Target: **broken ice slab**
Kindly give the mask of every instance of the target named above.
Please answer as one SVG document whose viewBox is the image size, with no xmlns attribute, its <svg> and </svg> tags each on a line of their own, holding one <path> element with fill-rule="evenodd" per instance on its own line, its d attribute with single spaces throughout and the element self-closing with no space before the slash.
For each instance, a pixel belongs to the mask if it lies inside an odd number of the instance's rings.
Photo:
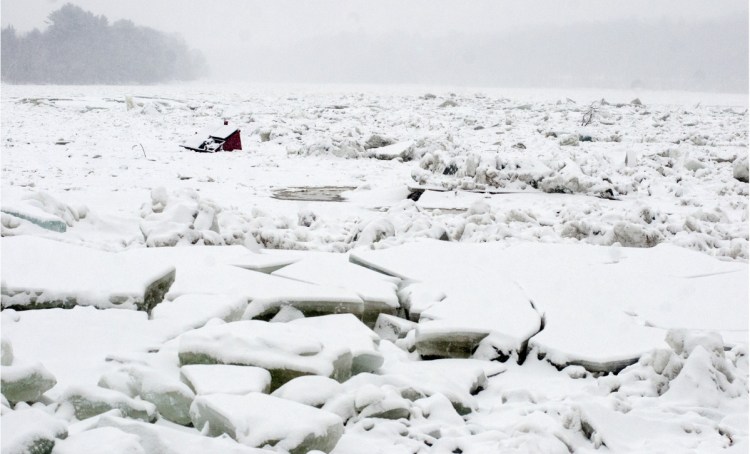
<svg viewBox="0 0 750 454">
<path fill-rule="evenodd" d="M 485 329 L 473 330 L 469 327 L 461 328 L 439 321 L 428 321 L 419 324 L 416 333 L 416 348 L 422 358 L 470 358 L 476 351 L 480 344 L 489 334 L 489 330 Z"/>
<path fill-rule="evenodd" d="M 632 317 L 603 305 L 579 305 L 578 310 L 570 311 L 565 308 L 551 308 L 546 310 L 546 316 L 555 322 L 546 324 L 544 329 L 529 341 L 530 354 L 535 354 L 560 367 L 571 365 L 579 365 L 592 372 L 602 372 L 617 371 L 633 363 L 643 354 L 651 350 L 663 346 L 664 330 L 645 327 L 633 322 Z M 592 322 L 598 319 L 603 323 Z"/>
<path fill-rule="evenodd" d="M 178 350 L 181 365 L 200 364 L 223 364 L 261 367 L 268 370 L 272 376 L 271 391 L 292 379 L 304 375 L 322 375 L 342 381 L 350 377 L 352 368 L 352 354 L 348 346 L 333 346 L 325 343 L 318 331 L 301 326 L 293 326 L 289 323 L 271 323 L 254 320 L 250 320 L 205 327 L 185 333 L 180 337 Z"/>
<path fill-rule="evenodd" d="M 4 204 L 0 210 L 1 212 L 30 222 L 42 228 L 56 232 L 65 233 L 68 226 L 66 222 L 61 218 L 45 211 L 39 207 L 23 203 L 11 205 Z"/>
<path fill-rule="evenodd" d="M 344 431 L 342 419 L 334 414 L 308 406 L 260 393 L 251 393 L 244 396 L 225 394 L 215 394 L 197 397 L 191 409 L 194 426 L 211 437 L 227 434 L 242 444 L 254 447 L 272 446 L 276 450 L 299 454 L 317 450 L 328 453 L 334 448 Z"/>
<path fill-rule="evenodd" d="M 352 252 L 352 261 L 444 291 L 447 297 L 421 312 L 417 338 L 420 353 L 431 356 L 456 356 L 455 350 L 469 353 L 478 339 L 466 339 L 458 345 L 449 336 L 489 334 L 475 346 L 484 346 L 482 357 L 492 350 L 499 350 L 499 357 L 507 355 L 509 347 L 523 352 L 527 344 L 538 355 L 559 366 L 579 364 L 593 371 L 616 371 L 653 349 L 664 347 L 664 329 L 681 328 L 696 330 L 733 330 L 747 333 L 748 264 L 737 262 L 723 262 L 699 253 L 667 245 L 645 248 L 604 247 L 579 244 L 520 243 L 510 246 L 497 243 L 463 244 L 425 240 L 384 250 Z M 535 321 L 524 308 L 523 298 L 536 314 L 536 325 L 541 331 L 528 330 Z M 441 333 L 446 337 L 440 346 L 431 341 Z"/>
<path fill-rule="evenodd" d="M 155 422 L 157 413 L 156 408 L 152 403 L 134 399 L 120 392 L 95 386 L 76 386 L 66 389 L 61 398 L 61 402 L 67 402 L 73 406 L 76 418 L 80 420 L 96 416 L 114 409 L 120 410 L 125 417 L 142 420 L 148 422 Z"/>
<path fill-rule="evenodd" d="M 492 267 L 493 255 L 487 253 L 487 245 L 449 243 L 441 241 L 418 241 L 392 248 L 379 250 L 359 250 L 351 253 L 351 261 L 388 274 L 421 283 L 447 295 L 445 299 L 436 302 L 421 312 L 420 325 L 424 322 L 431 323 L 433 328 L 422 330 L 421 350 L 419 340 L 421 330 L 417 331 L 417 347 L 422 355 L 433 357 L 469 357 L 483 337 L 492 332 L 502 334 L 503 343 L 497 346 L 500 356 L 506 358 L 521 351 L 530 337 L 539 331 L 541 318 L 522 289 L 504 274 Z"/>
<path fill-rule="evenodd" d="M 408 419 L 410 415 L 411 402 L 400 394 L 397 388 L 390 386 L 378 386 L 372 384 L 363 386 L 356 390 L 354 400 L 354 407 L 360 418 L 372 418 L 391 419 L 395 420 L 402 419 Z"/>
<path fill-rule="evenodd" d="M 341 313 L 351 313 L 359 317 L 362 315 L 364 304 L 361 298 L 354 292 L 334 287 L 310 284 L 226 265 L 218 265 L 203 267 L 179 267 L 178 277 L 167 295 L 168 300 L 187 294 L 214 294 L 231 295 L 243 297 L 250 302 L 242 318 L 247 319 L 257 318 L 267 320 L 273 317 L 283 305 L 290 305 L 300 310 L 307 316 L 314 316 Z"/>
<path fill-rule="evenodd" d="M 273 276 L 261 272 L 243 268 L 251 268 L 255 265 L 261 267 L 272 264 L 276 266 L 293 262 L 297 259 L 289 253 L 277 259 L 277 254 L 252 252 L 243 246 L 192 246 L 184 247 L 135 249 L 124 252 L 126 256 L 158 263 L 168 266 L 174 266 L 177 270 L 177 279 L 166 296 L 171 301 L 181 296 L 194 294 L 211 295 L 230 295 L 243 298 L 254 303 L 245 318 L 271 319 L 285 303 L 300 309 L 307 316 L 335 313 L 353 313 L 359 316 L 363 309 L 363 302 L 355 293 L 331 287 L 314 285 Z"/>
<path fill-rule="evenodd" d="M 343 392 L 343 385 L 331 378 L 319 376 L 302 376 L 291 380 L 283 385 L 273 392 L 273 396 L 311 406 L 318 408 L 322 407 L 328 401 Z"/>
<path fill-rule="evenodd" d="M 432 285 L 428 283 L 409 281 L 404 281 L 402 286 L 399 290 L 398 294 L 401 304 L 404 309 L 408 319 L 414 322 L 418 322 L 422 312 L 428 309 L 435 304 L 444 300 L 446 296 L 444 292 Z"/>
<path fill-rule="evenodd" d="M 202 364 L 182 366 L 180 370 L 181 379 L 198 395 L 222 393 L 229 394 L 246 394 L 252 392 L 269 393 L 271 384 L 271 375 L 267 370 L 260 367 L 216 364 L 209 365 Z"/>
<path fill-rule="evenodd" d="M 123 308 L 149 311 L 162 300 L 164 295 L 174 280 L 174 268 L 147 261 L 129 260 L 123 255 L 31 236 L 2 237 L 2 308 L 29 309 L 57 307 L 70 308 L 77 305 L 88 305 L 100 308 Z"/>
<path fill-rule="evenodd" d="M 373 327 L 379 313 L 384 313 L 395 315 L 399 309 L 399 303 L 396 291 L 400 279 L 384 275 L 354 264 L 349 261 L 347 254 L 308 252 L 300 255 L 300 260 L 273 273 L 273 275 L 315 284 L 340 288 L 354 292 L 363 300 L 364 306 L 362 319 L 368 326 Z"/>
<path fill-rule="evenodd" d="M 67 425 L 65 421 L 56 418 L 43 411 L 33 408 L 27 408 L 10 412 L 3 409 L 0 442 L 1 446 L 0 451 L 5 454 L 51 453 L 55 444 L 55 440 L 67 437 Z"/>
<path fill-rule="evenodd" d="M 650 249 L 572 245 L 547 245 L 524 243 L 506 249 L 498 269 L 509 274 L 523 287 L 538 309 L 545 314 L 545 328 L 529 341 L 529 346 L 539 355 L 559 366 L 579 364 L 593 371 L 616 371 L 634 362 L 646 352 L 665 347 L 664 341 L 665 329 L 678 328 L 697 330 L 734 330 L 747 331 L 747 291 L 748 273 L 746 263 L 722 262 L 702 254 L 668 245 L 660 245 Z"/>
<path fill-rule="evenodd" d="M 228 436 L 222 436 L 214 438 L 202 436 L 197 431 L 193 432 L 171 428 L 160 424 L 151 424 L 136 420 L 104 415 L 99 420 L 96 425 L 100 428 L 111 427 L 133 435 L 137 435 L 140 439 L 140 444 L 144 453 L 185 454 L 202 454 L 211 453 L 234 454 L 261 454 L 269 452 L 239 444 Z"/>
<path fill-rule="evenodd" d="M 164 301 L 153 309 L 150 318 L 154 320 L 161 320 L 175 325 L 181 330 L 185 331 L 203 326 L 211 319 L 216 318 L 229 322 L 239 320 L 247 306 L 247 300 L 242 297 L 223 295 L 200 295 L 191 294 L 178 297 L 173 300 Z"/>
<path fill-rule="evenodd" d="M 8 366 L 3 366 L 0 368 L 1 386 L 2 393 L 11 403 L 22 402 L 30 402 L 37 401 L 44 393 L 52 388 L 57 382 L 54 376 L 39 362 L 26 364 L 19 364 L 16 361 L 16 365 Z"/>
<path fill-rule="evenodd" d="M 174 423 L 184 425 L 190 424 L 189 409 L 195 395 L 189 387 L 175 378 L 158 370 L 140 365 L 128 365 L 103 375 L 98 382 L 99 386 L 121 392 L 129 397 L 139 397 L 144 401 L 152 403 L 163 418 Z"/>
<path fill-rule="evenodd" d="M 380 314 L 377 319 L 374 329 L 375 333 L 382 339 L 394 342 L 397 340 L 405 337 L 407 333 L 417 328 L 418 325 L 412 321 L 386 314 Z"/>
<path fill-rule="evenodd" d="M 337 349 L 350 349 L 352 356 L 352 375 L 364 372 L 375 372 L 383 363 L 383 356 L 378 350 L 379 336 L 351 314 L 336 314 L 318 317 L 297 319 L 287 323 L 291 328 L 313 335 L 325 345 Z"/>
<path fill-rule="evenodd" d="M 409 361 L 390 363 L 379 372 L 383 375 L 385 380 L 401 381 L 426 396 L 441 394 L 448 398 L 459 414 L 467 414 L 477 407 L 474 395 L 486 387 L 488 377 L 503 373 L 506 366 L 498 362 L 468 359 L 440 359 L 427 361 Z"/>
</svg>

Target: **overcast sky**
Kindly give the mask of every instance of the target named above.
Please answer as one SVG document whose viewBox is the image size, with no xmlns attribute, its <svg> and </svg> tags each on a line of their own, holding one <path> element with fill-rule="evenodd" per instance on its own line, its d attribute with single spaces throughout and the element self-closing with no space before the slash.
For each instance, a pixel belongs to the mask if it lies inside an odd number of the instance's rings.
<svg viewBox="0 0 750 454">
<path fill-rule="evenodd" d="M 581 80 L 583 84 L 625 85 L 643 82 L 656 88 L 667 88 L 680 81 L 704 86 L 687 87 L 738 91 L 747 87 L 748 45 L 748 0 L 710 0 L 622 1 L 593 0 L 513 2 L 499 1 L 390 0 L 366 1 L 130 0 L 74 0 L 69 2 L 113 20 L 130 18 L 134 23 L 181 34 L 191 46 L 204 52 L 212 66 L 214 79 L 274 80 L 300 82 L 381 82 L 385 83 L 520 84 L 536 81 L 542 84 L 572 83 Z M 19 32 L 44 27 L 47 14 L 68 2 L 56 0 L 2 0 L 2 26 L 13 25 Z"/>
</svg>

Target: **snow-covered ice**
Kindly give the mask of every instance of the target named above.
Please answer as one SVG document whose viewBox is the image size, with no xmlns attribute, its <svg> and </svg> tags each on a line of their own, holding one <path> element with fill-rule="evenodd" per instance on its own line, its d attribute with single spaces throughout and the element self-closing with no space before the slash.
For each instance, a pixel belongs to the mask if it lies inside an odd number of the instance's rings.
<svg viewBox="0 0 750 454">
<path fill-rule="evenodd" d="M 198 397 L 190 410 L 194 425 L 211 436 L 216 436 L 226 433 L 239 442 L 254 447 L 262 447 L 268 445 L 286 452 L 298 454 L 316 450 L 330 453 L 343 433 L 343 423 L 339 417 L 330 413 L 291 401 L 258 393 L 251 393 L 243 396 L 216 394 Z"/>
<path fill-rule="evenodd" d="M 23 454 L 31 452 L 50 452 L 58 439 L 67 437 L 66 421 L 56 418 L 41 410 L 33 408 L 24 408 L 13 411 L 3 409 L 2 418 L 2 452 L 12 454 Z"/>
<path fill-rule="evenodd" d="M 262 367 L 270 371 L 272 377 L 271 388 L 275 389 L 291 379 L 303 375 L 322 375 L 345 381 L 352 373 L 352 351 L 341 343 L 328 343 L 319 330 L 305 328 L 298 326 L 292 327 L 285 323 L 269 323 L 261 321 L 249 320 L 204 327 L 184 334 L 179 338 L 179 357 L 182 365 L 199 364 L 224 364 Z"/>
<path fill-rule="evenodd" d="M 252 392 L 270 392 L 271 376 L 268 370 L 259 367 L 216 364 L 207 365 L 196 364 L 182 366 L 180 370 L 182 379 L 197 395 L 221 393 L 230 394 L 246 394 Z"/>
<path fill-rule="evenodd" d="M 350 263 L 346 255 L 338 254 L 306 254 L 305 258 L 274 272 L 273 275 L 289 278 L 321 285 L 335 286 L 353 291 L 363 300 L 364 306 L 362 318 L 365 323 L 372 327 L 380 313 L 397 314 L 399 307 L 399 301 L 396 293 L 399 283 L 398 279 L 378 273 Z"/>
<path fill-rule="evenodd" d="M 4 86 L 0 103 L 2 118 L 2 452 L 253 453 L 319 450 L 332 453 L 525 452 L 746 452 L 748 448 L 748 96 L 660 92 L 486 90 L 404 87 L 312 87 L 183 85 L 138 87 Z M 225 118 L 242 132 L 243 152 L 204 154 L 181 150 L 182 139 L 220 128 Z M 580 126 L 593 101 L 597 108 L 589 124 Z"/>
<path fill-rule="evenodd" d="M 747 264 L 720 261 L 666 244 L 650 249 L 532 243 L 516 244 L 508 247 L 500 244 L 477 245 L 424 241 L 376 251 L 355 251 L 351 257 L 358 263 L 444 290 L 447 297 L 421 312 L 416 332 L 416 347 L 423 356 L 465 356 L 486 354 L 488 345 L 500 356 L 508 356 L 527 342 L 531 348 L 558 365 L 583 364 L 591 370 L 615 370 L 635 361 L 651 349 L 663 347 L 665 330 L 676 328 L 719 331 L 731 335 L 747 336 Z M 518 311 L 536 318 L 537 330 L 518 334 Z M 478 261 L 446 268 L 434 264 L 455 263 L 468 255 Z M 508 286 L 515 290 L 515 299 L 508 297 Z"/>
<path fill-rule="evenodd" d="M 32 402 L 36 401 L 47 391 L 56 385 L 56 378 L 40 363 L 19 364 L 17 360 L 15 365 L 2 366 L 0 370 L 0 374 L 2 378 L 2 395 L 9 401 L 13 403 L 18 402 Z"/>
<path fill-rule="evenodd" d="M 91 305 L 102 308 L 115 307 L 148 310 L 160 302 L 174 279 L 174 268 L 147 261 L 135 261 L 116 254 L 31 236 L 19 236 L 2 238 L 2 260 L 3 264 L 2 285 L 2 307 L 36 308 L 57 307 L 69 308 L 78 305 Z"/>
</svg>

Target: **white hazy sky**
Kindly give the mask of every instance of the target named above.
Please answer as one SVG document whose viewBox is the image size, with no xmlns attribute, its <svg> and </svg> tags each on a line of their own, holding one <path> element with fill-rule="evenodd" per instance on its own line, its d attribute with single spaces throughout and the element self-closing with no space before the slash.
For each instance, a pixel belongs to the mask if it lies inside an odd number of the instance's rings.
<svg viewBox="0 0 750 454">
<path fill-rule="evenodd" d="M 404 37 L 404 46 L 421 46 L 420 58 L 431 58 L 436 68 L 455 60 L 456 53 L 465 58 L 472 41 L 463 37 L 451 52 L 441 56 L 441 41 L 451 37 L 491 35 L 496 37 L 493 45 L 486 44 L 484 49 L 491 54 L 502 47 L 502 36 L 547 29 L 570 30 L 579 26 L 600 26 L 591 30 L 606 30 L 606 24 L 623 22 L 653 24 L 670 23 L 677 32 L 682 26 L 689 37 L 692 25 L 711 22 L 733 21 L 733 31 L 739 38 L 724 38 L 730 41 L 716 42 L 724 32 L 717 30 L 707 38 L 709 48 L 692 50 L 699 54 L 704 51 L 708 62 L 717 49 L 737 41 L 737 49 L 729 49 L 731 59 L 747 51 L 748 0 L 630 0 L 510 1 L 382 0 L 378 1 L 344 0 L 295 1 L 217 0 L 71 0 L 70 2 L 94 13 L 107 16 L 110 20 L 129 19 L 138 24 L 181 34 L 192 47 L 202 50 L 214 67 L 226 67 L 220 72 L 236 78 L 246 74 L 261 77 L 265 74 L 252 64 L 262 59 L 268 67 L 265 75 L 271 78 L 284 73 L 283 57 L 269 57 L 269 48 L 306 62 L 288 66 L 288 72 L 300 73 L 315 63 L 305 53 L 318 51 L 328 59 L 347 58 L 359 51 L 373 53 L 372 58 L 386 60 L 415 58 L 399 49 L 388 49 L 400 46 L 393 36 Z M 12 25 L 21 32 L 44 27 L 47 15 L 67 2 L 59 0 L 2 0 L 2 26 Z M 336 75 L 317 71 L 320 78 Z M 229 68 L 226 64 L 234 56 L 239 56 Z M 402 63 L 396 70 L 408 75 Z M 746 57 L 736 68 L 747 67 Z M 535 58 L 526 51 L 523 58 Z M 591 42 L 596 43 L 599 37 L 591 36 Z M 460 82 L 462 76 L 457 73 L 454 77 Z M 695 73 L 706 70 L 696 66 Z M 550 59 L 541 52 L 539 58 Z M 741 77 L 747 79 L 747 68 Z M 246 70 L 242 60 L 248 60 Z M 719 24 L 716 29 L 727 28 Z"/>
<path fill-rule="evenodd" d="M 357 32 L 377 35 L 397 31 L 408 31 L 435 37 L 450 32 L 485 33 L 520 29 L 541 25 L 565 25 L 584 22 L 604 22 L 623 19 L 694 21 L 719 18 L 731 15 L 748 16 L 748 0 L 627 0 L 574 0 L 499 1 L 477 0 L 467 2 L 452 0 L 384 0 L 376 1 L 354 0 L 273 1 L 239 0 L 131 0 L 123 1 L 101 0 L 2 0 L 2 26 L 12 24 L 19 30 L 43 28 L 48 14 L 66 3 L 73 3 L 97 14 L 103 14 L 112 20 L 130 19 L 138 24 L 181 33 L 196 47 L 227 45 L 227 39 L 235 43 L 257 43 L 261 45 L 276 42 L 291 42 L 319 35 L 334 35 L 341 32 Z"/>
</svg>

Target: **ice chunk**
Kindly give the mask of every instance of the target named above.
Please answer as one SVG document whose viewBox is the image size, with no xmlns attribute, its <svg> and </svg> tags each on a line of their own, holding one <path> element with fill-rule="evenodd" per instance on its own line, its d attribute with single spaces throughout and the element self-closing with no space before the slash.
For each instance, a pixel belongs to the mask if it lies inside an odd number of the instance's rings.
<svg viewBox="0 0 750 454">
<path fill-rule="evenodd" d="M 409 331 L 416 329 L 417 324 L 408 320 L 382 313 L 378 316 L 375 326 L 374 331 L 378 334 L 381 339 L 388 340 L 394 342 L 399 339 L 404 338 Z"/>
<path fill-rule="evenodd" d="M 483 339 L 488 336 L 490 331 L 486 329 L 471 329 L 467 323 L 465 328 L 458 328 L 449 322 L 445 322 L 441 320 L 434 320 L 421 323 L 416 332 L 416 347 L 423 358 L 470 358 L 476 351 Z M 515 350 L 512 341 L 510 345 L 502 346 L 502 352 L 505 359 Z"/>
<path fill-rule="evenodd" d="M 56 418 L 43 411 L 32 408 L 27 408 L 22 410 L 10 411 L 3 410 L 1 429 L 2 434 L 0 451 L 4 454 L 48 453 L 52 451 L 56 439 L 67 437 L 66 422 Z"/>
<path fill-rule="evenodd" d="M 68 225 L 64 220 L 54 215 L 49 213 L 38 207 L 26 204 L 3 204 L 1 211 L 12 216 L 28 221 L 45 229 L 61 233 L 66 232 Z"/>
<path fill-rule="evenodd" d="M 66 232 L 67 228 L 73 226 L 75 222 L 86 216 L 87 209 L 84 207 L 77 209 L 63 203 L 46 193 L 39 191 L 22 196 L 21 200 L 11 201 L 4 199 L 1 211 L 15 217 L 23 219 L 37 225 L 42 228 L 61 233 Z"/>
<path fill-rule="evenodd" d="M 396 142 L 392 138 L 380 135 L 381 134 L 373 134 L 365 141 L 364 146 L 365 149 L 378 148 L 390 145 Z"/>
<path fill-rule="evenodd" d="M 124 432 L 118 429 L 111 427 L 104 427 L 102 428 L 96 428 L 73 435 L 66 439 L 56 443 L 54 447 L 53 454 L 78 454 L 82 453 L 93 454 L 147 454 L 140 442 L 142 438 L 137 435 Z"/>
<path fill-rule="evenodd" d="M 476 406 L 476 401 L 473 396 L 487 386 L 488 376 L 492 376 L 502 373 L 505 369 L 505 365 L 495 362 L 466 359 L 444 359 L 428 361 L 410 361 L 391 363 L 379 372 L 387 377 L 397 377 L 397 379 L 403 380 L 416 390 L 427 396 L 440 393 L 450 400 L 456 410 L 460 414 L 470 413 Z"/>
<path fill-rule="evenodd" d="M 463 418 L 457 413 L 452 403 L 446 397 L 441 394 L 435 394 L 415 401 L 414 405 L 420 409 L 423 417 L 431 423 L 437 425 L 436 429 L 447 432 L 447 428 L 455 429 L 456 427 L 460 427 L 465 425 Z"/>
<path fill-rule="evenodd" d="M 414 141 L 406 141 L 404 142 L 400 142 L 378 147 L 371 147 L 368 152 L 368 156 L 383 160 L 388 160 L 400 158 L 407 160 L 410 158 L 414 148 Z"/>
<path fill-rule="evenodd" d="M 231 394 L 246 394 L 252 392 L 260 392 L 265 393 L 269 392 L 271 384 L 271 374 L 265 369 L 258 367 L 215 364 L 216 365 L 186 365 L 181 367 L 181 378 L 197 395 L 222 393 Z"/>
<path fill-rule="evenodd" d="M 1 342 L 1 354 L 0 358 L 1 358 L 0 364 L 3 366 L 8 366 L 12 365 L 14 359 L 12 343 L 6 337 L 2 337 Z"/>
<path fill-rule="evenodd" d="M 241 297 L 222 295 L 193 295 L 182 295 L 171 301 L 165 301 L 154 308 L 151 314 L 151 320 L 164 320 L 176 324 L 186 331 L 191 328 L 198 328 L 204 325 L 212 318 L 219 318 L 225 321 L 234 321 L 239 320 L 247 305 L 247 300 Z"/>
<path fill-rule="evenodd" d="M 383 386 L 367 385 L 358 389 L 356 393 L 354 402 L 355 408 L 361 418 L 371 417 L 371 418 L 394 419 L 408 419 L 410 415 L 411 402 L 403 397 L 397 391 L 395 387 L 389 386 Z"/>
<path fill-rule="evenodd" d="M 178 380 L 158 370 L 138 365 L 129 365 L 104 375 L 99 381 L 99 386 L 121 392 L 131 397 L 138 396 L 142 399 L 155 405 L 156 409 L 162 417 L 175 423 L 185 425 L 190 424 L 189 409 L 196 394 L 186 385 Z"/>
<path fill-rule="evenodd" d="M 178 424 L 186 425 L 190 424 L 189 412 L 189 408 L 195 396 L 193 392 L 184 384 L 175 380 L 165 381 L 164 382 L 155 380 L 153 376 L 147 376 L 142 380 L 140 396 L 144 401 L 151 402 L 155 406 L 159 414 L 167 420 L 171 421 Z"/>
<path fill-rule="evenodd" d="M 319 330 L 308 329 L 304 327 L 290 325 L 303 320 L 286 323 L 270 323 L 252 320 L 235 322 L 214 326 L 209 326 L 189 332 L 181 336 L 179 344 L 179 358 L 182 365 L 197 364 L 226 364 L 255 366 L 267 369 L 272 376 L 271 389 L 274 390 L 291 379 L 303 375 L 323 375 L 342 381 L 350 377 L 352 366 L 352 355 L 348 347 L 325 345 Z"/>
<path fill-rule="evenodd" d="M 146 453 L 175 454 L 200 454 L 211 453 L 234 454 L 262 454 L 268 452 L 241 445 L 227 436 L 212 438 L 202 436 L 197 432 L 176 429 L 157 424 L 151 424 L 135 420 L 103 415 L 97 423 L 97 427 L 111 427 L 140 437 L 140 443 Z"/>
<path fill-rule="evenodd" d="M 445 293 L 432 285 L 419 282 L 408 282 L 398 292 L 399 298 L 410 320 L 415 322 L 419 321 L 422 312 L 428 309 L 435 304 L 445 299 L 446 297 Z"/>
<path fill-rule="evenodd" d="M 273 273 L 273 275 L 321 285 L 337 287 L 355 292 L 364 302 L 363 320 L 368 326 L 373 327 L 379 313 L 395 314 L 399 308 L 399 303 L 396 291 L 400 279 L 381 274 L 349 262 L 347 254 L 307 253 L 302 255 L 302 259 Z"/>
<path fill-rule="evenodd" d="M 313 335 L 324 344 L 334 349 L 350 349 L 352 356 L 352 374 L 375 371 L 383 364 L 383 357 L 377 348 L 380 339 L 376 333 L 366 326 L 351 314 L 336 314 L 326 316 L 298 319 L 288 323 L 291 328 Z"/>
<path fill-rule="evenodd" d="M 174 268 L 145 261 L 127 260 L 124 256 L 37 237 L 18 236 L 2 238 L 2 308 L 17 307 L 27 309 L 57 307 L 69 308 L 78 305 L 91 305 L 101 308 L 119 307 L 132 309 L 149 310 L 160 302 L 174 279 Z"/>
<path fill-rule="evenodd" d="M 17 364 L 12 366 L 2 366 L 0 375 L 2 384 L 2 394 L 11 402 L 28 402 L 38 400 L 43 394 L 54 386 L 57 382 L 54 376 L 39 362 L 28 364 Z"/>
<path fill-rule="evenodd" d="M 356 237 L 356 244 L 359 246 L 369 246 L 386 238 L 393 237 L 395 234 L 395 227 L 391 220 L 384 216 L 382 216 L 365 222 L 361 225 Z"/>
<path fill-rule="evenodd" d="M 329 452 L 333 449 L 344 430 L 342 420 L 334 414 L 294 402 L 259 393 L 251 393 L 244 396 L 225 394 L 215 394 L 197 397 L 191 409 L 194 426 L 208 435 L 216 437 L 225 433 L 241 443 L 253 447 L 272 446 L 276 449 L 287 451 L 293 454 L 304 453 L 314 450 Z"/>
<path fill-rule="evenodd" d="M 316 376 L 301 376 L 289 381 L 273 392 L 273 396 L 320 408 L 332 398 L 340 394 L 343 390 L 342 384 L 328 377 Z"/>
<path fill-rule="evenodd" d="M 579 138 L 578 134 L 569 134 L 562 136 L 559 141 L 560 146 L 578 146 L 579 144 Z"/>
<path fill-rule="evenodd" d="M 81 420 L 101 414 L 114 409 L 120 410 L 125 417 L 139 419 L 148 422 L 153 422 L 156 418 L 156 407 L 151 403 L 134 399 L 120 392 L 95 386 L 77 386 L 66 389 L 60 400 L 72 404 L 77 419 Z"/>
</svg>

